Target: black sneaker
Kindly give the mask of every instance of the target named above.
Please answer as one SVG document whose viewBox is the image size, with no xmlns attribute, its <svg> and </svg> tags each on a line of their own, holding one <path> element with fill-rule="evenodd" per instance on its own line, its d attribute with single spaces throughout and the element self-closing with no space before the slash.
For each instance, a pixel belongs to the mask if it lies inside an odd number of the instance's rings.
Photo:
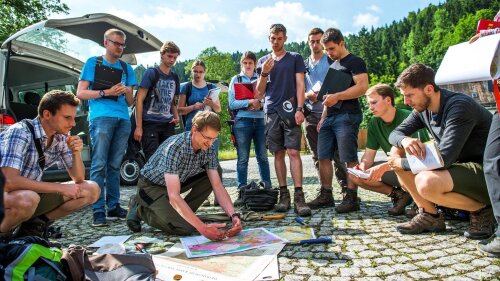
<svg viewBox="0 0 500 281">
<path fill-rule="evenodd" d="M 117 207 L 107 212 L 107 219 L 112 220 L 116 220 L 120 219 L 122 220 L 126 219 L 127 215 L 127 211 L 124 209 L 119 206 L 121 205 L 117 205 Z"/>
<path fill-rule="evenodd" d="M 136 198 L 136 195 L 132 195 L 129 200 L 127 216 L 126 217 L 126 223 L 129 229 L 133 232 L 141 232 L 141 219 L 137 213 L 138 205 Z"/>
<path fill-rule="evenodd" d="M 97 212 L 93 214 L 93 222 L 92 226 L 95 227 L 99 227 L 108 226 L 106 219 L 106 216 L 104 212 Z"/>
</svg>

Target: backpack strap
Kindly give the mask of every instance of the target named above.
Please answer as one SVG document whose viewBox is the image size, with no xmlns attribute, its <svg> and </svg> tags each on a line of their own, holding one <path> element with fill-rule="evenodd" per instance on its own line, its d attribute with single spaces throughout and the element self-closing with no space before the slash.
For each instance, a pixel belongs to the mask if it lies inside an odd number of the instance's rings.
<svg viewBox="0 0 500 281">
<path fill-rule="evenodd" d="M 191 95 L 192 91 L 192 83 L 190 80 L 188 83 L 187 81 L 186 88 L 186 93 L 185 91 L 186 99 L 186 105 L 188 105 L 188 101 Z"/>
<path fill-rule="evenodd" d="M 35 134 L 34 127 L 27 119 L 24 119 L 20 121 L 28 128 L 30 132 L 39 156 L 38 163 L 41 169 L 43 170 L 45 166 L 45 158 L 42 147 L 40 138 L 36 138 Z"/>
</svg>

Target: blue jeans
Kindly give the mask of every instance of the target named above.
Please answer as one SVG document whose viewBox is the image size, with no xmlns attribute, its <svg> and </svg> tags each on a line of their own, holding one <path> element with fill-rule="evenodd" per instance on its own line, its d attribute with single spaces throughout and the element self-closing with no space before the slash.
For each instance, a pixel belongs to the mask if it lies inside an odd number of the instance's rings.
<svg viewBox="0 0 500 281">
<path fill-rule="evenodd" d="M 333 155 L 336 149 L 338 150 L 341 163 L 352 162 L 358 162 L 357 149 L 357 138 L 359 127 L 363 117 L 361 113 L 351 113 L 343 112 L 327 117 L 324 121 L 320 129 L 318 139 L 318 159 L 320 160 L 333 159 Z"/>
<path fill-rule="evenodd" d="M 92 160 L 90 172 L 90 179 L 98 184 L 101 189 L 100 197 L 93 205 L 93 213 L 105 212 L 107 206 L 108 211 L 113 209 L 119 206 L 120 190 L 120 168 L 121 162 L 126 151 L 128 138 L 130 134 L 131 128 L 130 120 L 113 117 L 99 117 L 90 121 L 89 129 L 92 147 Z"/>
<path fill-rule="evenodd" d="M 265 125 L 264 118 L 247 118 L 237 117 L 234 127 L 234 131 L 237 144 L 237 153 L 238 157 L 237 164 L 237 178 L 238 188 L 247 184 L 248 164 L 252 139 L 254 143 L 254 149 L 257 159 L 260 176 L 262 181 L 266 182 L 270 185 L 271 184 L 270 175 L 270 171 L 265 142 Z"/>
</svg>

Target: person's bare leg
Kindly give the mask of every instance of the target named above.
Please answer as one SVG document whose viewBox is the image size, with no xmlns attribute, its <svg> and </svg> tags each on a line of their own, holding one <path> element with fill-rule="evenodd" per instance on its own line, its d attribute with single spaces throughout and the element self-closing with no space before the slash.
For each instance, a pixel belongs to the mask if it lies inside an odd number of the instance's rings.
<svg viewBox="0 0 500 281">
<path fill-rule="evenodd" d="M 371 181 L 360 178 L 349 174 L 348 176 L 348 180 L 352 182 L 355 185 L 374 192 L 380 193 L 385 195 L 389 195 L 393 190 L 393 187 L 379 181 Z"/>
<path fill-rule="evenodd" d="M 420 195 L 415 184 L 415 175 L 410 171 L 396 171 L 396 174 L 400 183 L 404 186 L 406 190 L 411 196 L 417 206 L 422 209 L 426 212 L 432 214 L 437 214 L 437 210 L 434 204 Z"/>
<path fill-rule="evenodd" d="M 275 163 L 274 161 L 276 175 L 277 177 L 279 186 L 285 186 L 287 185 L 286 176 L 286 165 L 285 160 L 286 150 L 281 150 L 274 153 Z"/>
<path fill-rule="evenodd" d="M 322 159 L 324 160 L 319 160 L 319 164 L 320 176 L 321 186 L 326 186 L 331 187 L 332 185 L 333 170 L 333 166 L 331 160 L 327 159 Z"/>
<path fill-rule="evenodd" d="M 347 181 L 347 185 L 348 189 L 355 191 L 357 191 L 358 186 L 351 180 L 350 180 L 348 176 Z M 347 164 L 347 168 L 351 168 L 354 167 L 360 163 L 357 161 L 353 161 L 355 162 L 348 162 Z"/>
<path fill-rule="evenodd" d="M 302 163 L 299 151 L 294 149 L 287 149 L 287 151 L 290 161 L 290 171 L 292 176 L 293 182 L 295 187 L 302 187 L 303 179 L 303 170 Z"/>
<path fill-rule="evenodd" d="M 0 226 L 0 232 L 5 233 L 10 231 L 22 222 L 27 220 L 32 217 L 38 205 L 40 198 L 37 193 L 32 191 L 26 190 L 18 190 L 16 191 L 8 192 L 4 192 L 4 198 L 5 216 Z"/>
<path fill-rule="evenodd" d="M 449 172 L 445 170 L 443 171 L 425 171 L 418 174 L 415 178 L 416 189 L 421 196 L 427 200 L 435 203 L 441 206 L 468 211 L 476 211 L 485 207 L 486 205 L 464 195 L 456 192 L 452 192 L 453 188 L 453 181 Z"/>
</svg>

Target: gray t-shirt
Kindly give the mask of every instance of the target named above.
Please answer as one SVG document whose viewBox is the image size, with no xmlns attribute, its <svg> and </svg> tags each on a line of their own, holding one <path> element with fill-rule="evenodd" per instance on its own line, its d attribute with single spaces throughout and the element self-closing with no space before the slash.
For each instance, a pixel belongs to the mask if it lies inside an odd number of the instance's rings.
<svg viewBox="0 0 500 281">
<path fill-rule="evenodd" d="M 410 135 L 422 128 L 426 128 L 436 140 L 444 162 L 444 168 L 449 168 L 453 163 L 457 162 L 461 163 L 470 162 L 482 163 L 487 138 L 492 118 L 492 114 L 470 97 L 464 94 L 456 93 L 441 89 L 440 106 L 439 112 L 435 114 L 428 110 L 426 110 L 420 113 L 414 110 L 389 136 L 389 142 L 395 146 L 402 147 L 401 142 L 405 137 Z"/>
<path fill-rule="evenodd" d="M 300 54 L 293 52 L 287 52 L 284 57 L 279 60 L 274 62 L 274 66 L 269 74 L 266 88 L 264 110 L 267 113 L 274 113 L 277 106 L 281 106 L 283 102 L 293 97 L 296 97 L 296 73 L 305 73 L 306 69 L 303 58 Z M 263 64 L 272 54 L 268 54 L 258 60 L 256 69 L 258 74 L 261 74 Z"/>
<path fill-rule="evenodd" d="M 173 117 L 171 106 L 174 95 L 179 95 L 180 85 L 178 75 L 171 70 L 168 75 L 165 74 L 157 68 L 159 75 L 155 85 L 155 69 L 149 67 L 146 71 L 139 87 L 149 89 L 155 86 L 156 90 L 155 96 L 148 104 L 144 104 L 143 113 L 143 122 L 166 123 L 171 121 Z M 148 91 L 147 95 L 150 96 L 152 92 Z"/>
</svg>

